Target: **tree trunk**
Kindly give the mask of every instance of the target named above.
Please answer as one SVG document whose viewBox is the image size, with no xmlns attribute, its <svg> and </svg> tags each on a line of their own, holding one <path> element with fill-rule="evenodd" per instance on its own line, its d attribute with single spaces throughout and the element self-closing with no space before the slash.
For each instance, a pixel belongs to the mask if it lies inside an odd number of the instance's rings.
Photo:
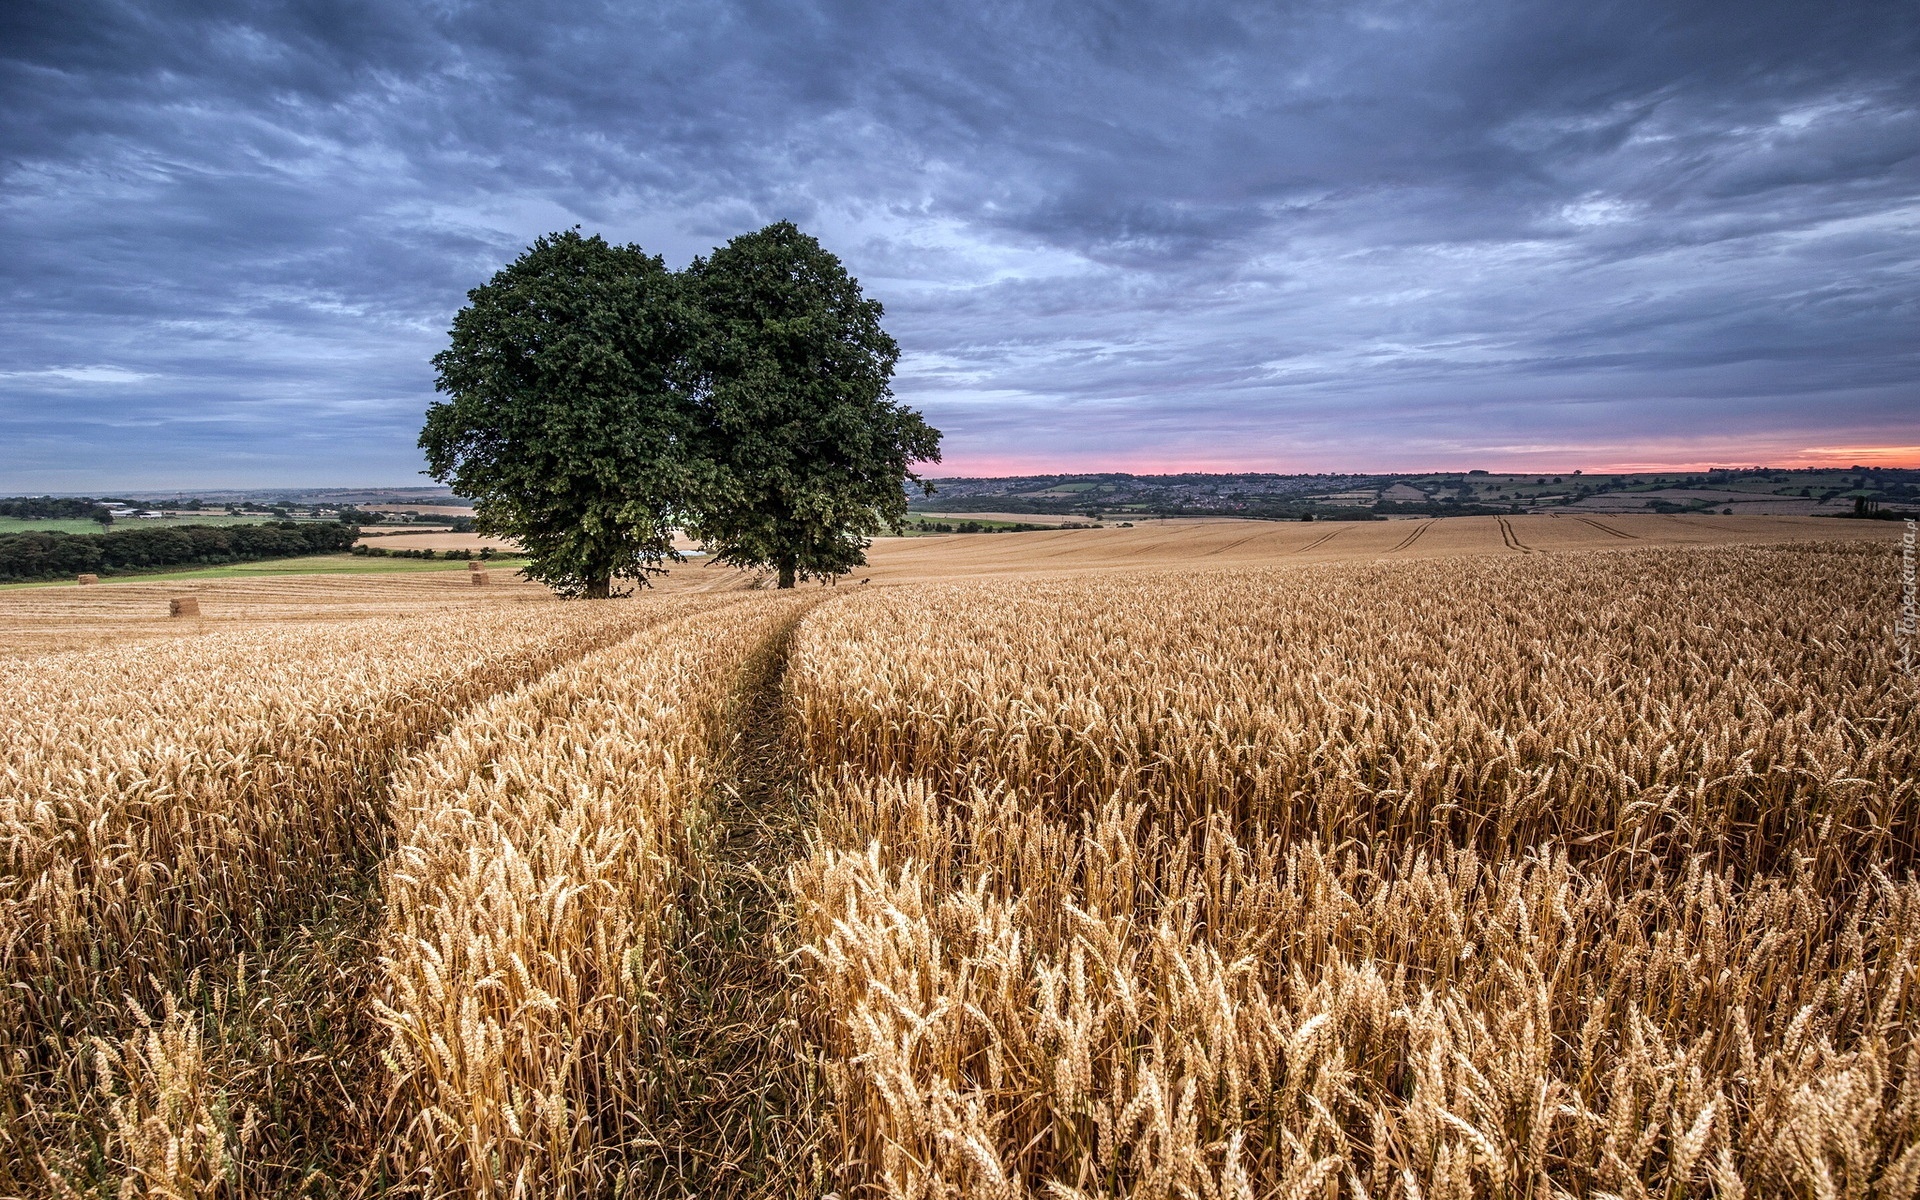
<svg viewBox="0 0 1920 1200">
<path fill-rule="evenodd" d="M 790 589 L 795 587 L 796 577 L 796 563 L 790 559 L 784 559 L 778 563 L 778 589 Z"/>
<path fill-rule="evenodd" d="M 611 592 L 610 576 L 600 576 L 588 580 L 584 593 L 585 598 L 592 599 L 603 599 L 610 598 Z"/>
</svg>

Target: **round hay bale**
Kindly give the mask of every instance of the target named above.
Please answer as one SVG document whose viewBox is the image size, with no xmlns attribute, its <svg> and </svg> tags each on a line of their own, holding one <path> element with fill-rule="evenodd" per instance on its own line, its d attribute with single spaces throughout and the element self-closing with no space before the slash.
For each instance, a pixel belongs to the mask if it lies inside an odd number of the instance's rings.
<svg viewBox="0 0 1920 1200">
<path fill-rule="evenodd" d="M 194 597 L 182 597 L 169 599 L 169 616 L 174 617 L 201 616 L 198 599 Z"/>
<path fill-rule="evenodd" d="M 91 585 L 99 583 L 99 575 L 91 573 L 82 573 L 77 575 L 77 585 Z"/>
</svg>

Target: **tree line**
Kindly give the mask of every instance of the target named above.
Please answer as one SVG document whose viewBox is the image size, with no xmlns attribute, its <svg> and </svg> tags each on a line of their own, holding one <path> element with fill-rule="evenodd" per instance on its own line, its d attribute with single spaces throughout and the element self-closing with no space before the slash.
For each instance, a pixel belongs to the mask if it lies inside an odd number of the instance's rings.
<svg viewBox="0 0 1920 1200">
<path fill-rule="evenodd" d="M 475 502 L 475 530 L 513 539 L 531 559 L 526 573 L 566 595 L 606 597 L 623 582 L 641 586 L 676 554 L 676 531 L 699 539 L 718 562 L 772 571 L 781 586 L 841 574 L 863 563 L 871 535 L 902 528 L 909 481 L 932 493 L 911 466 L 939 459 L 939 432 L 892 396 L 890 382 L 900 349 L 880 325 L 884 310 L 819 242 L 786 221 L 739 237 L 676 273 L 635 245 L 615 245 L 575 229 L 545 236 L 476 290 L 454 319 L 448 348 L 434 357 L 437 392 L 420 438 L 431 475 Z"/>
<path fill-rule="evenodd" d="M 71 520 L 75 519 L 98 520 L 107 514 L 107 502 L 90 498 L 17 497 L 0 500 L 0 518 L 43 520 L 50 519 Z"/>
<path fill-rule="evenodd" d="M 287 522 L 222 527 L 190 525 L 133 528 L 97 534 L 70 534 L 54 532 L 0 533 L 0 582 L 17 582 L 69 577 L 83 573 L 105 574 L 184 565 L 212 565 L 346 551 L 359 537 L 358 527 L 322 522 L 297 523 Z"/>
</svg>

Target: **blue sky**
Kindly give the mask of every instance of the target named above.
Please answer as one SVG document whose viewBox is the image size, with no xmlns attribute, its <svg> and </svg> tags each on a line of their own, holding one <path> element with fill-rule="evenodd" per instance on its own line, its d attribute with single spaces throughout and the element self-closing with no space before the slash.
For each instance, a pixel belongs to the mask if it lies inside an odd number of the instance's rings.
<svg viewBox="0 0 1920 1200">
<path fill-rule="evenodd" d="M 415 440 L 450 316 L 470 289 L 541 233 L 577 224 L 664 255 L 672 266 L 765 222 L 791 218 L 822 239 L 882 302 L 904 353 L 895 391 L 947 433 L 945 474 L 1114 469 L 1376 470 L 1920 461 L 1920 5 L 1897 3 L 1502 2 L 1181 4 L 594 4 L 14 2 L 0 23 L 0 491 L 419 483 Z"/>
</svg>

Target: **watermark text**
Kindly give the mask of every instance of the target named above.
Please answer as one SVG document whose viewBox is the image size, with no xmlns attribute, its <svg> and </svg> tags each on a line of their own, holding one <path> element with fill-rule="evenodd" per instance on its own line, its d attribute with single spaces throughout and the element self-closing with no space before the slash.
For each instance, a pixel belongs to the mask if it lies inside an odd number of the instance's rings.
<svg viewBox="0 0 1920 1200">
<path fill-rule="evenodd" d="M 1911 678 L 1916 672 L 1914 656 L 1916 634 L 1920 627 L 1920 605 L 1917 601 L 1916 588 L 1916 539 L 1920 529 L 1920 521 L 1909 517 L 1904 522 L 1901 562 L 1902 576 L 1902 597 L 1896 629 L 1899 645 L 1900 667 Z"/>
</svg>

